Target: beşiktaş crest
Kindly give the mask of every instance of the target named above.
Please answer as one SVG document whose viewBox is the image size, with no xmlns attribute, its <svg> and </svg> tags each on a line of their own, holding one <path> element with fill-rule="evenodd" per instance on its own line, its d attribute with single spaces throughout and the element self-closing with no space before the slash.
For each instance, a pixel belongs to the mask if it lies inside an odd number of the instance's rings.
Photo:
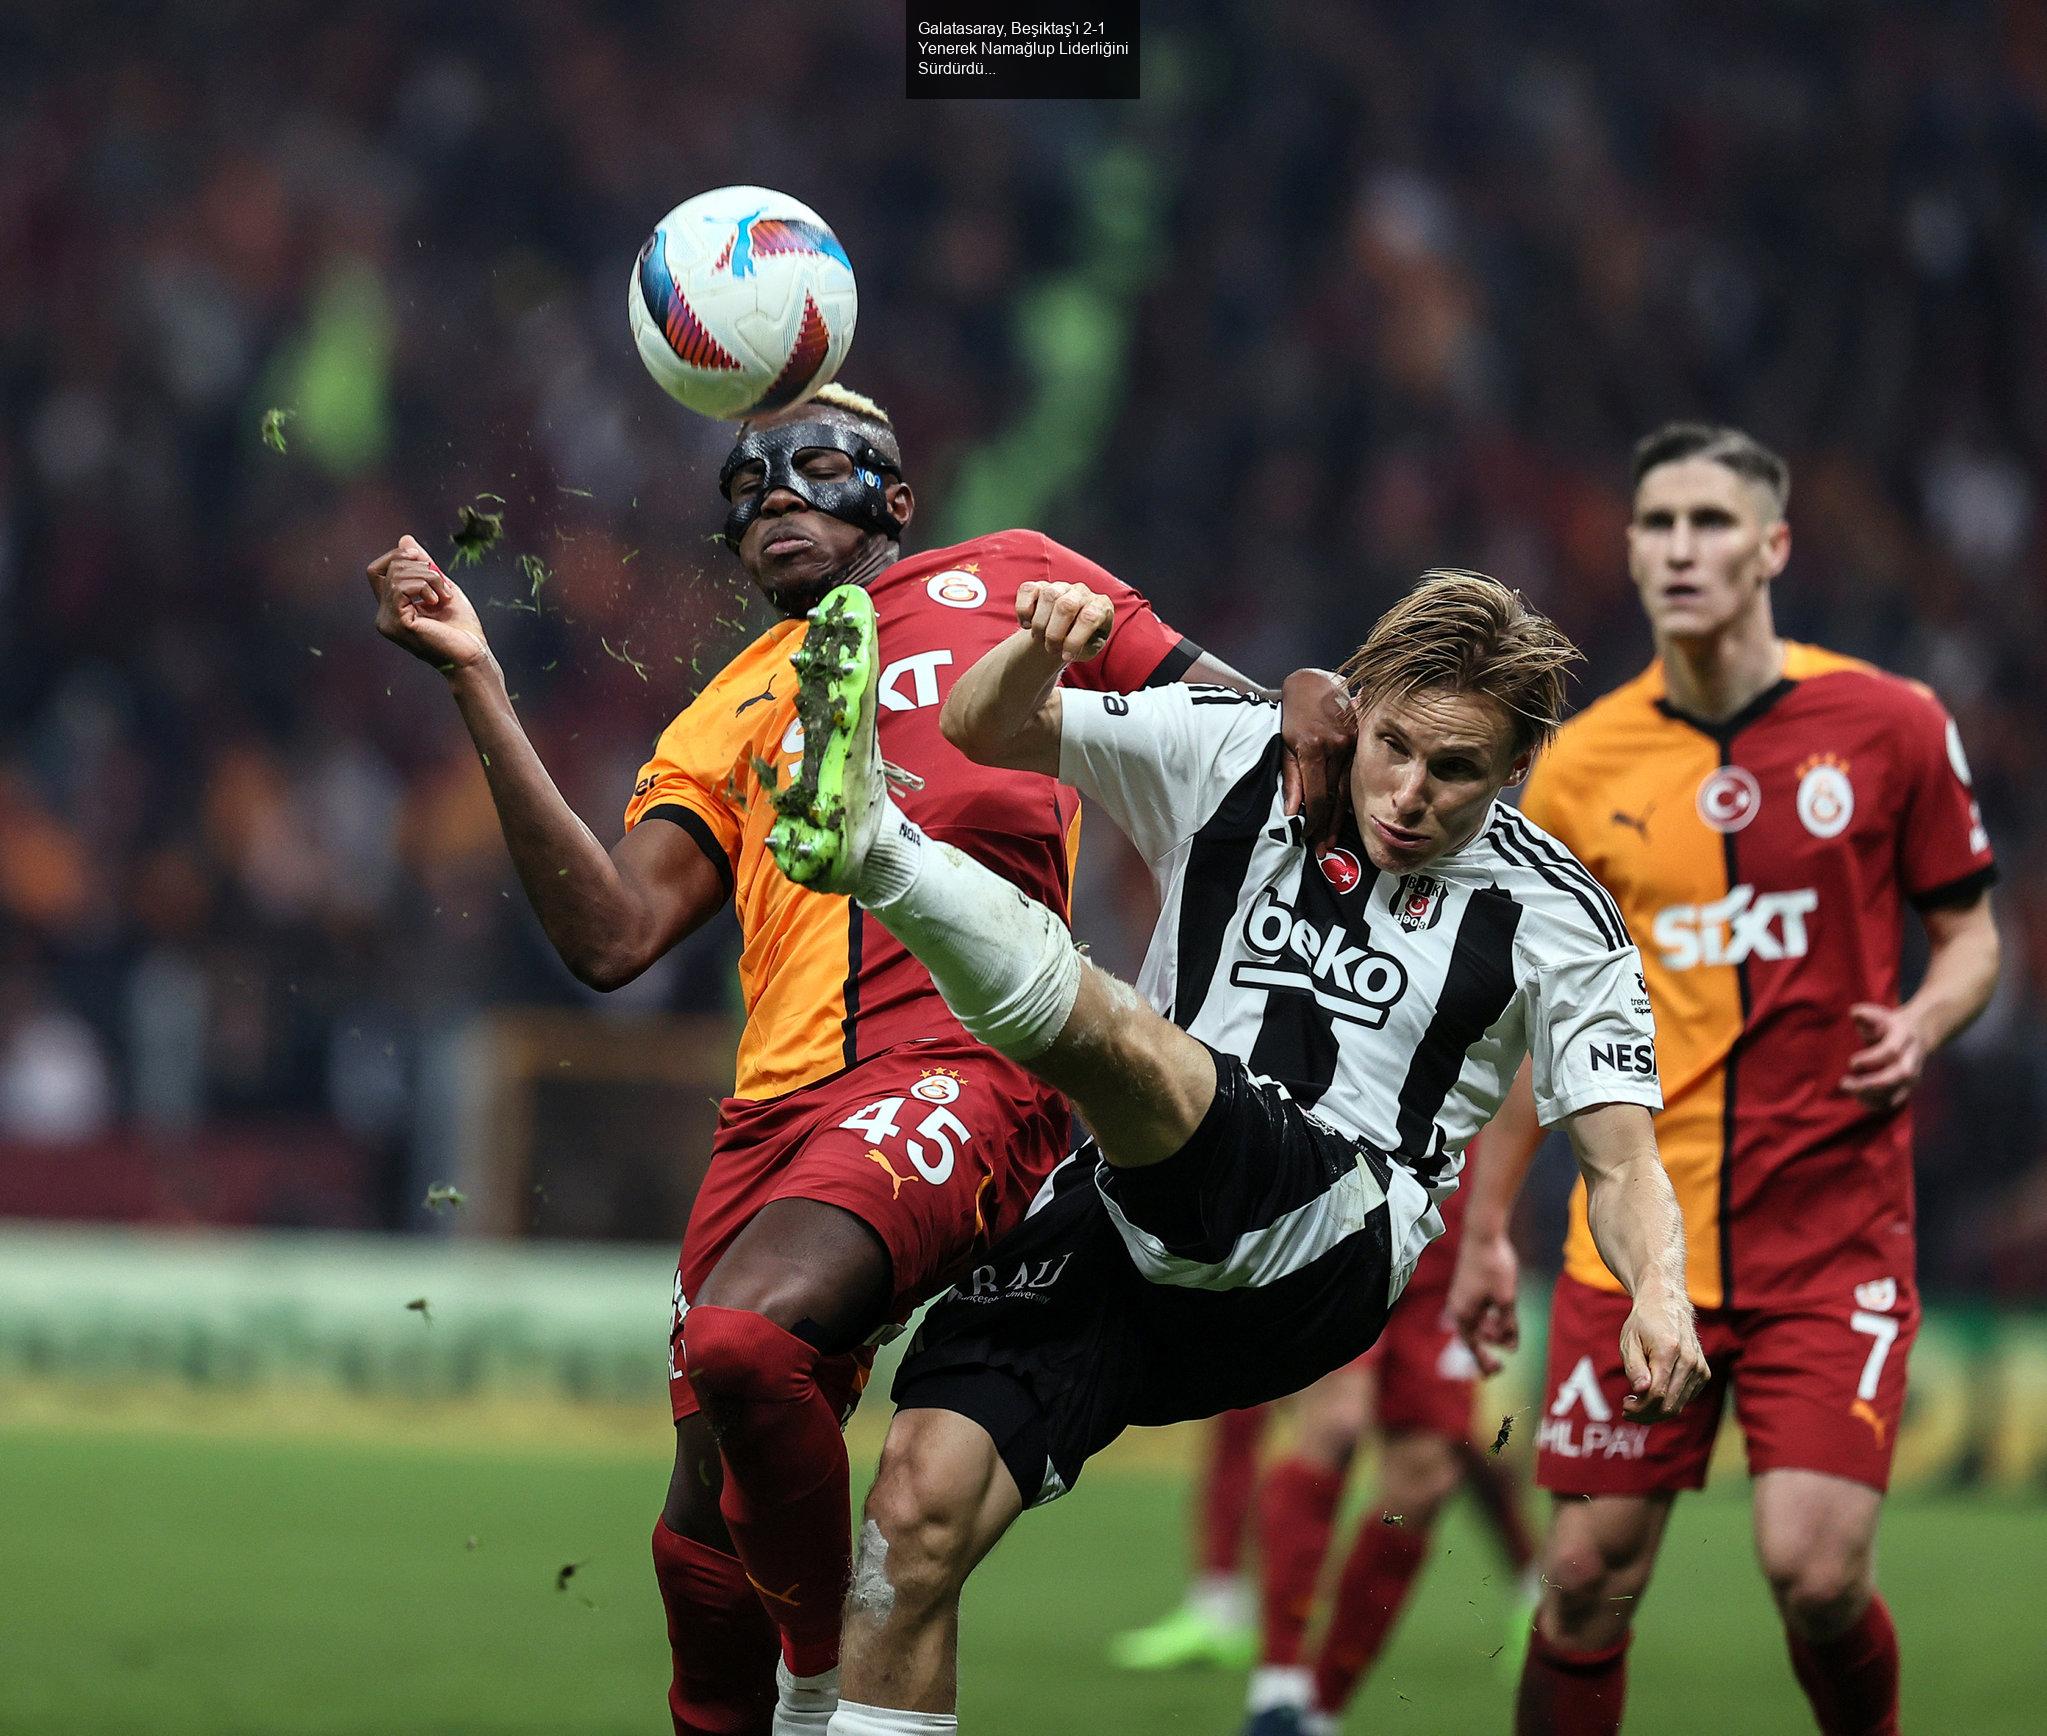
<svg viewBox="0 0 2047 1736">
<path fill-rule="evenodd" d="M 1412 933 L 1435 927 L 1441 919 L 1446 885 L 1441 879 L 1425 874 L 1409 874 L 1400 879 L 1389 899 L 1389 910 L 1394 914 L 1401 930 Z"/>
</svg>

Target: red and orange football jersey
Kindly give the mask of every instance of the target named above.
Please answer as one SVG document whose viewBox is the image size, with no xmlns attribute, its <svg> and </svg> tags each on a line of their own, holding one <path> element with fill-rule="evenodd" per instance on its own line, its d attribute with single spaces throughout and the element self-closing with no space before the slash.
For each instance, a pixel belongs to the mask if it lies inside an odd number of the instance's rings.
<svg viewBox="0 0 2047 1736">
<path fill-rule="evenodd" d="M 804 752 L 790 659 L 806 628 L 799 620 L 770 629 L 735 657 L 664 731 L 625 811 L 627 829 L 654 817 L 684 826 L 728 872 L 744 942 L 739 967 L 746 1021 L 738 1053 L 735 1097 L 764 1100 L 800 1088 L 901 1042 L 963 1035 L 922 967 L 878 924 L 842 898 L 812 893 L 783 878 L 764 849 L 774 813 L 753 766 L 757 757 L 785 780 Z M 1015 630 L 1014 595 L 1026 581 L 1082 581 L 1115 601 L 1117 617 L 1107 650 L 1068 673 L 1075 683 L 1120 692 L 1180 676 L 1199 652 L 1160 622 L 1143 597 L 1093 563 L 1034 531 L 1006 531 L 901 560 L 869 583 L 880 631 L 879 735 L 884 757 L 924 778 L 923 789 L 896 795 L 903 810 L 932 836 L 953 843 L 1055 910 L 1067 910 L 1080 798 L 1048 776 L 979 766 L 942 739 L 939 710 L 959 675 Z"/>
<path fill-rule="evenodd" d="M 1914 1254 L 1910 1108 L 1875 1113 L 1838 1089 L 1851 1054 L 1864 1045 L 1847 1010 L 1855 1002 L 1896 1003 L 1903 905 L 1967 900 L 1995 874 L 1956 728 L 1928 689 L 1820 648 L 1791 644 L 1782 680 L 1721 726 L 1688 719 L 1668 703 L 1660 663 L 1568 721 L 1531 776 L 1521 804 L 1532 820 L 1566 844 L 1616 897 L 1644 960 L 1665 1103 L 1655 1131 L 1687 1223 L 1689 1293 L 1701 1308 L 1779 1303 L 1912 1270 Z M 1617 1290 L 1587 1230 L 1582 1183 L 1573 1199 L 1565 1269 L 1589 1284 Z"/>
</svg>

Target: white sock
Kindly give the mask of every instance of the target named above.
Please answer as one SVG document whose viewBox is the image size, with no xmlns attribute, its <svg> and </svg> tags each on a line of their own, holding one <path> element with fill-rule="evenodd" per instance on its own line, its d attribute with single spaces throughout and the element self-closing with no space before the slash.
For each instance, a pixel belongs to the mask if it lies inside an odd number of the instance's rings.
<svg viewBox="0 0 2047 1736">
<path fill-rule="evenodd" d="M 927 836 L 901 812 L 892 799 L 884 796 L 880 827 L 862 865 L 856 896 L 861 905 L 869 908 L 894 901 L 908 891 L 916 878 L 923 847 L 929 843 Z"/>
<path fill-rule="evenodd" d="M 1233 1629 L 1248 1626 L 1253 1618 L 1255 1606 L 1251 1588 L 1240 1574 L 1203 1573 L 1190 1586 L 1186 1599 L 1187 1605 L 1206 1620 L 1218 1627 Z"/>
<path fill-rule="evenodd" d="M 1078 991 L 1081 962 L 1064 922 L 1054 912 L 950 845 L 931 840 L 889 802 L 874 845 L 869 849 L 856 898 L 927 967 L 947 1004 L 970 1034 L 1010 1058 L 1027 1062 L 1051 1045 L 1070 1016 Z"/>
<path fill-rule="evenodd" d="M 772 1719 L 771 1736 L 827 1736 L 829 1720 L 839 1701 L 839 1671 L 837 1667 L 811 1676 L 796 1676 L 789 1671 L 785 1661 L 778 1659 L 776 1667 L 777 1705 Z"/>
<path fill-rule="evenodd" d="M 1313 1685 L 1313 1672 L 1305 1666 L 1262 1666 L 1254 1671 L 1250 1679 L 1247 1696 L 1247 1710 L 1254 1715 L 1280 1705 L 1304 1709 L 1310 1705 Z"/>
<path fill-rule="evenodd" d="M 877 1707 L 842 1701 L 830 1724 L 829 1736 L 956 1736 L 959 1721 L 954 1713 L 928 1713 Z"/>
</svg>

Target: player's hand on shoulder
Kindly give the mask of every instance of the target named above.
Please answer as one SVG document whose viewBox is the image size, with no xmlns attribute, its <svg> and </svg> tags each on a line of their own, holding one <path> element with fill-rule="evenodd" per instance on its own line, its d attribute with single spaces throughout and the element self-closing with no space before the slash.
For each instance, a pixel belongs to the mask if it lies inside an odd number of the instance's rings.
<svg viewBox="0 0 2047 1736">
<path fill-rule="evenodd" d="M 1649 1423 L 1673 1417 L 1702 1390 L 1711 1374 L 1698 1338 L 1692 1303 L 1681 1291 L 1673 1294 L 1658 1286 L 1645 1285 L 1637 1295 L 1621 1335 L 1622 1358 L 1632 1391 L 1623 1401 L 1623 1412 L 1632 1422 Z"/>
<path fill-rule="evenodd" d="M 448 673 L 487 660 L 490 651 L 480 620 L 467 597 L 414 538 L 404 534 L 396 547 L 369 564 L 366 574 L 377 603 L 376 625 L 380 633 L 416 656 Z"/>
<path fill-rule="evenodd" d="M 1459 1250 L 1445 1307 L 1451 1322 L 1486 1376 L 1496 1373 L 1504 1366 L 1502 1353 L 1518 1347 L 1518 1257 L 1508 1236 L 1478 1236 L 1467 1231 Z"/>
<path fill-rule="evenodd" d="M 1323 847 L 1334 842 L 1345 804 L 1350 766 L 1356 749 L 1356 729 L 1347 689 L 1340 676 L 1329 670 L 1306 667 L 1286 677 L 1281 689 L 1281 724 L 1284 753 L 1283 777 L 1286 813 L 1301 815 L 1309 844 Z"/>
<path fill-rule="evenodd" d="M 1869 1109 L 1883 1111 L 1896 1108 L 1906 1100 L 1917 1083 L 1925 1063 L 1927 1047 L 1911 1015 L 1902 1008 L 1865 1002 L 1852 1005 L 1848 1012 L 1864 1045 L 1852 1055 L 1838 1089 L 1857 1098 Z"/>
<path fill-rule="evenodd" d="M 1066 663 L 1090 661 L 1107 647 L 1116 614 L 1112 600 L 1081 583 L 1064 581 L 1029 581 L 1019 588 L 1015 604 L 1019 626 L 1031 634 L 1035 646 Z"/>
</svg>

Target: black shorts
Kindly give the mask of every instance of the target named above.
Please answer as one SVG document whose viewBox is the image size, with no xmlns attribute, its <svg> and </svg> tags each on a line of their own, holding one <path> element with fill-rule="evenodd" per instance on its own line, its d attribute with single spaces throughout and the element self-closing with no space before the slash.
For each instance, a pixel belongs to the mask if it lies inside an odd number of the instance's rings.
<svg viewBox="0 0 2047 1736">
<path fill-rule="evenodd" d="M 1418 1183 L 1385 1155 L 1304 1112 L 1279 1086 L 1252 1081 L 1240 1060 L 1216 1053 L 1217 1096 L 1186 1147 L 1161 1165 L 1115 1170 L 1086 1148 L 1052 1177 L 1049 1198 L 931 1309 L 903 1361 L 892 1390 L 898 1408 L 943 1408 L 979 1422 L 995 1440 L 1027 1506 L 1052 1499 L 1074 1483 L 1084 1461 L 1132 1424 L 1166 1424 L 1266 1402 L 1298 1390 L 1359 1355 L 1375 1341 L 1424 1236 L 1432 1205 Z"/>
</svg>

